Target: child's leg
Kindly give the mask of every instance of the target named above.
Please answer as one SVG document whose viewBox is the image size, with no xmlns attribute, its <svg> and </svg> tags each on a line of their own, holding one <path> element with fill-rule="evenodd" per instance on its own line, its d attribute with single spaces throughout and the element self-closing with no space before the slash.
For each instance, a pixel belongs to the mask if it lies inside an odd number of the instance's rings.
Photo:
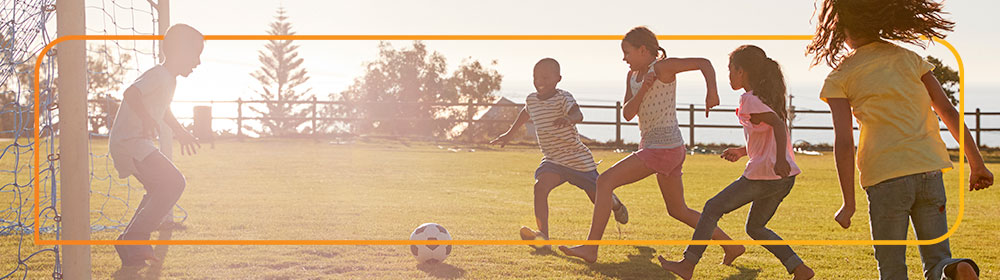
<svg viewBox="0 0 1000 280">
<path fill-rule="evenodd" d="M 132 221 L 123 233 L 124 238 L 130 240 L 139 240 L 148 239 L 151 233 L 160 223 L 163 217 L 176 203 L 185 187 L 185 180 L 183 176 L 169 160 L 159 152 L 154 152 L 141 161 L 136 167 L 139 172 L 138 176 L 147 192 L 144 198 L 145 202 L 137 211 Z"/>
<path fill-rule="evenodd" d="M 612 167 L 599 176 L 592 223 L 588 237 L 589 240 L 600 240 L 602 237 L 608 222 L 612 208 L 612 193 L 617 187 L 635 182 L 651 175 L 655 172 L 644 165 L 642 160 L 635 154 L 631 154 L 617 163 Z M 568 247 L 562 246 L 559 247 L 565 254 L 582 258 L 588 262 L 595 262 L 597 257 L 598 250 L 598 246 L 594 245 Z"/>
<path fill-rule="evenodd" d="M 907 236 L 907 228 L 909 224 L 910 209 L 915 199 L 915 192 L 911 180 L 912 175 L 888 180 L 866 188 L 867 195 L 869 202 L 869 212 L 872 240 L 905 240 Z M 880 279 L 907 279 L 907 269 L 905 261 L 906 246 L 900 245 L 874 245 L 874 249 L 880 275 Z"/>
<path fill-rule="evenodd" d="M 946 234 L 948 230 L 946 210 L 946 199 L 944 186 L 940 171 L 920 174 L 916 181 L 916 198 L 911 210 L 911 218 L 916 235 L 919 240 L 935 239 Z M 974 270 L 974 274 L 978 276 L 978 267 L 972 260 L 952 258 L 948 239 L 936 244 L 919 246 L 920 253 L 923 265 L 925 279 L 942 279 L 942 273 L 949 272 L 948 278 L 956 279 L 960 274 L 955 271 L 958 263 L 966 263 Z"/>
<path fill-rule="evenodd" d="M 669 215 L 693 228 L 697 227 L 702 214 L 695 210 L 688 207 L 684 199 L 683 183 L 680 172 L 676 172 L 670 176 L 662 174 L 657 174 L 657 178 L 663 199 Z M 728 245 L 722 247 L 726 253 L 722 263 L 729 266 L 736 257 L 737 257 L 745 252 L 745 247 L 741 245 Z M 715 226 L 717 219 L 713 224 L 714 231 L 709 231 L 712 239 L 719 240 L 732 240 L 722 229 Z M 741 204 L 737 208 L 749 202 L 749 200 Z M 724 212 L 727 213 L 733 210 Z"/>
<path fill-rule="evenodd" d="M 150 198 L 150 195 L 148 193 L 144 194 L 139 204 L 137 205 L 136 210 L 128 224 L 126 225 L 126 229 L 131 226 L 135 222 L 137 215 L 141 209 L 145 208 L 145 206 L 148 202 Z M 140 183 L 142 183 L 142 181 L 138 176 L 135 178 L 139 179 Z"/>
<path fill-rule="evenodd" d="M 599 177 L 599 173 L 595 170 L 587 172 L 582 172 L 566 168 L 565 169 L 564 178 L 571 184 L 585 191 L 592 203 L 596 203 L 597 184 L 597 180 Z M 624 205 L 616 195 L 612 192 L 612 209 L 615 215 L 615 220 L 622 224 L 626 224 L 628 220 L 628 213 Z"/>
<path fill-rule="evenodd" d="M 753 189 L 749 180 L 742 177 L 732 183 L 719 193 L 707 201 L 702 212 L 697 220 L 692 240 L 707 240 L 715 235 L 715 232 L 720 231 L 717 226 L 718 221 L 723 215 L 733 211 L 751 202 L 754 197 Z M 685 260 L 691 260 L 697 262 L 701 257 L 707 246 L 705 245 L 689 245 L 684 253 Z"/>
<path fill-rule="evenodd" d="M 749 236 L 756 240 L 782 240 L 779 236 L 771 230 L 766 227 L 766 225 L 774 215 L 778 207 L 784 198 L 788 195 L 794 184 L 794 176 L 774 181 L 754 181 L 758 186 L 760 197 L 754 200 L 751 208 L 749 212 L 746 224 L 746 231 Z M 797 267 L 804 264 L 801 258 L 796 255 L 789 245 L 762 245 L 769 251 L 780 260 L 789 273 L 793 273 Z"/>
<path fill-rule="evenodd" d="M 147 247 L 119 245 L 114 245 L 115 249 L 118 254 L 123 266 L 139 266 L 146 265 L 145 261 L 149 259 L 147 255 L 151 250 L 151 246 Z M 136 210 L 129 222 L 124 229 L 127 229 L 132 226 L 135 222 L 139 212 L 143 209 L 150 199 L 150 195 L 148 194 L 144 194 L 139 204 L 137 205 Z M 146 249 L 142 256 L 135 256 L 140 252 L 134 253 L 132 252 L 140 249 Z M 125 230 L 115 239 L 118 240 L 125 240 Z M 137 175 L 136 177 L 141 183 L 142 181 Z"/>
<path fill-rule="evenodd" d="M 550 192 L 556 187 L 562 184 L 564 181 L 559 174 L 548 172 L 540 172 L 536 177 L 536 181 L 534 185 L 534 212 L 536 217 L 536 221 L 539 231 L 544 234 L 545 238 L 549 236 L 548 217 L 549 212 L 548 205 L 548 197 Z"/>
<path fill-rule="evenodd" d="M 704 211 L 701 213 L 696 225 L 692 240 L 708 240 L 717 229 L 717 222 L 723 215 L 741 207 L 751 202 L 753 198 L 753 189 L 749 180 L 741 177 L 705 203 Z M 670 271 L 684 279 L 691 279 L 696 265 L 700 260 L 707 246 L 705 245 L 689 245 L 684 252 L 684 260 L 676 262 L 667 260 L 661 256 L 657 257 L 663 269 Z"/>
</svg>

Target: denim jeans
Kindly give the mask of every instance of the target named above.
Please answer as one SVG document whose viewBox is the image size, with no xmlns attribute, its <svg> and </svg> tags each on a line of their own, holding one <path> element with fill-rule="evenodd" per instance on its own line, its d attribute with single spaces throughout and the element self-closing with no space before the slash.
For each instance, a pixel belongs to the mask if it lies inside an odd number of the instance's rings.
<svg viewBox="0 0 1000 280">
<path fill-rule="evenodd" d="M 146 192 L 138 206 L 134 215 L 119 239 L 130 240 L 149 240 L 152 231 L 158 227 L 165 216 L 178 200 L 186 185 L 185 179 L 178 169 L 160 152 L 156 150 L 141 161 L 135 164 L 138 171 L 135 176 L 143 185 Z"/>
<path fill-rule="evenodd" d="M 706 240 L 710 239 L 719 220 L 723 215 L 731 212 L 749 203 L 753 203 L 747 218 L 746 231 L 750 237 L 756 240 L 782 240 L 779 236 L 765 226 L 773 216 L 779 205 L 792 189 L 795 181 L 795 176 L 775 180 L 752 180 L 742 177 L 732 183 L 706 203 L 692 238 L 694 240 Z M 804 262 L 788 245 L 764 245 L 764 247 L 779 259 L 789 273 Z M 697 261 L 701 258 L 707 246 L 703 245 L 689 245 L 684 253 L 685 259 Z"/>
<path fill-rule="evenodd" d="M 866 188 L 868 198 L 872 240 L 905 240 L 907 236 L 907 228 L 912 219 L 914 232 L 919 240 L 935 239 L 945 234 L 948 230 L 945 190 L 941 170 L 898 177 L 887 180 Z M 979 269 L 971 259 L 952 259 L 948 239 L 936 244 L 918 246 L 923 264 L 924 277 L 929 280 L 950 279 L 943 274 L 946 267 L 959 262 L 967 262 L 972 265 L 978 275 Z M 907 279 L 906 246 L 900 245 L 875 245 L 874 249 L 880 275 L 880 279 Z"/>
</svg>

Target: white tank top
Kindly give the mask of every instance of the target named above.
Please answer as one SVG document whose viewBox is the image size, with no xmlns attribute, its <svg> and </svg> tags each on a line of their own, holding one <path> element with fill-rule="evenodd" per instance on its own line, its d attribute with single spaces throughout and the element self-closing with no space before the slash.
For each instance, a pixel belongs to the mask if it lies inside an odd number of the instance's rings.
<svg viewBox="0 0 1000 280">
<path fill-rule="evenodd" d="M 657 79 L 644 97 L 638 113 L 638 122 L 641 135 L 640 149 L 666 149 L 679 147 L 685 145 L 681 134 L 676 116 L 676 105 L 675 101 L 676 89 L 676 79 L 668 84 Z M 630 88 L 633 95 L 637 94 L 643 83 L 637 80 L 638 76 L 635 72 L 629 79 Z M 646 74 L 655 72 L 653 65 L 658 61 L 654 61 Z"/>
</svg>

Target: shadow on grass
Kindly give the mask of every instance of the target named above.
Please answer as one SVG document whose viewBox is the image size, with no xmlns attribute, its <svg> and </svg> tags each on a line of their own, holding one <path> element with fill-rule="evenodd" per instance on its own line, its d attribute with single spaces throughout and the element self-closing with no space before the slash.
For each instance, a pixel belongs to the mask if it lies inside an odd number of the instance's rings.
<svg viewBox="0 0 1000 280">
<path fill-rule="evenodd" d="M 112 278 L 116 280 L 142 279 L 139 275 L 139 271 L 145 267 L 138 266 L 124 266 L 112 274 Z"/>
<path fill-rule="evenodd" d="M 731 266 L 734 268 L 738 269 L 739 273 L 732 275 L 728 277 L 724 278 L 724 280 L 736 280 L 753 279 L 757 278 L 762 269 L 754 269 L 748 268 L 744 266 Z"/>
<path fill-rule="evenodd" d="M 546 253 L 542 253 L 538 251 L 531 253 L 534 255 L 548 254 L 568 260 L 572 262 L 587 265 L 589 269 L 601 274 L 609 278 L 620 279 L 678 279 L 675 275 L 661 268 L 659 264 L 653 262 L 656 253 L 655 249 L 645 246 L 634 246 L 638 250 L 638 254 L 631 254 L 627 256 L 627 261 L 616 263 L 588 263 L 578 258 L 571 257 L 553 252 Z"/>
<path fill-rule="evenodd" d="M 464 277 L 466 273 L 464 269 L 445 263 L 422 263 L 417 265 L 418 269 L 424 272 L 428 275 L 436 278 L 449 279 L 455 279 Z"/>
</svg>

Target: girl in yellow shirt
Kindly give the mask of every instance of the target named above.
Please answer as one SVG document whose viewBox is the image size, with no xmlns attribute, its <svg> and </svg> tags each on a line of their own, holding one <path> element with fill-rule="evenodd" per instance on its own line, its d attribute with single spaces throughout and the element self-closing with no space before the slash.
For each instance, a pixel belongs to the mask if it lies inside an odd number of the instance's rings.
<svg viewBox="0 0 1000 280">
<path fill-rule="evenodd" d="M 965 152 L 971 168 L 970 190 L 985 189 L 993 184 L 993 175 L 987 168 L 968 129 L 961 131 L 959 114 L 951 104 L 931 71 L 934 67 L 915 53 L 888 42 L 899 41 L 924 47 L 919 36 L 943 38 L 955 23 L 944 18 L 941 4 L 928 0 L 865 1 L 861 0 L 825 0 L 820 8 L 818 26 L 814 39 L 807 48 L 807 53 L 814 55 L 813 65 L 824 62 L 834 69 L 826 79 L 820 96 L 831 108 L 835 134 L 835 156 L 844 202 L 834 219 L 844 228 L 849 228 L 854 211 L 854 162 L 855 158 L 852 117 L 856 117 L 860 125 L 860 136 L 856 158 L 862 186 L 868 195 L 872 238 L 876 240 L 905 240 L 910 219 L 917 238 L 923 240 L 939 238 L 948 231 L 942 171 L 951 170 L 952 164 L 938 130 L 938 116 L 943 121 L 955 139 L 965 134 Z M 978 279 L 979 268 L 973 260 L 952 258 L 949 244 L 947 240 L 936 244 L 920 246 L 925 279 Z M 874 247 L 881 279 L 906 279 L 905 245 L 878 245 Z M 845 46 L 853 50 L 845 55 Z"/>
</svg>

